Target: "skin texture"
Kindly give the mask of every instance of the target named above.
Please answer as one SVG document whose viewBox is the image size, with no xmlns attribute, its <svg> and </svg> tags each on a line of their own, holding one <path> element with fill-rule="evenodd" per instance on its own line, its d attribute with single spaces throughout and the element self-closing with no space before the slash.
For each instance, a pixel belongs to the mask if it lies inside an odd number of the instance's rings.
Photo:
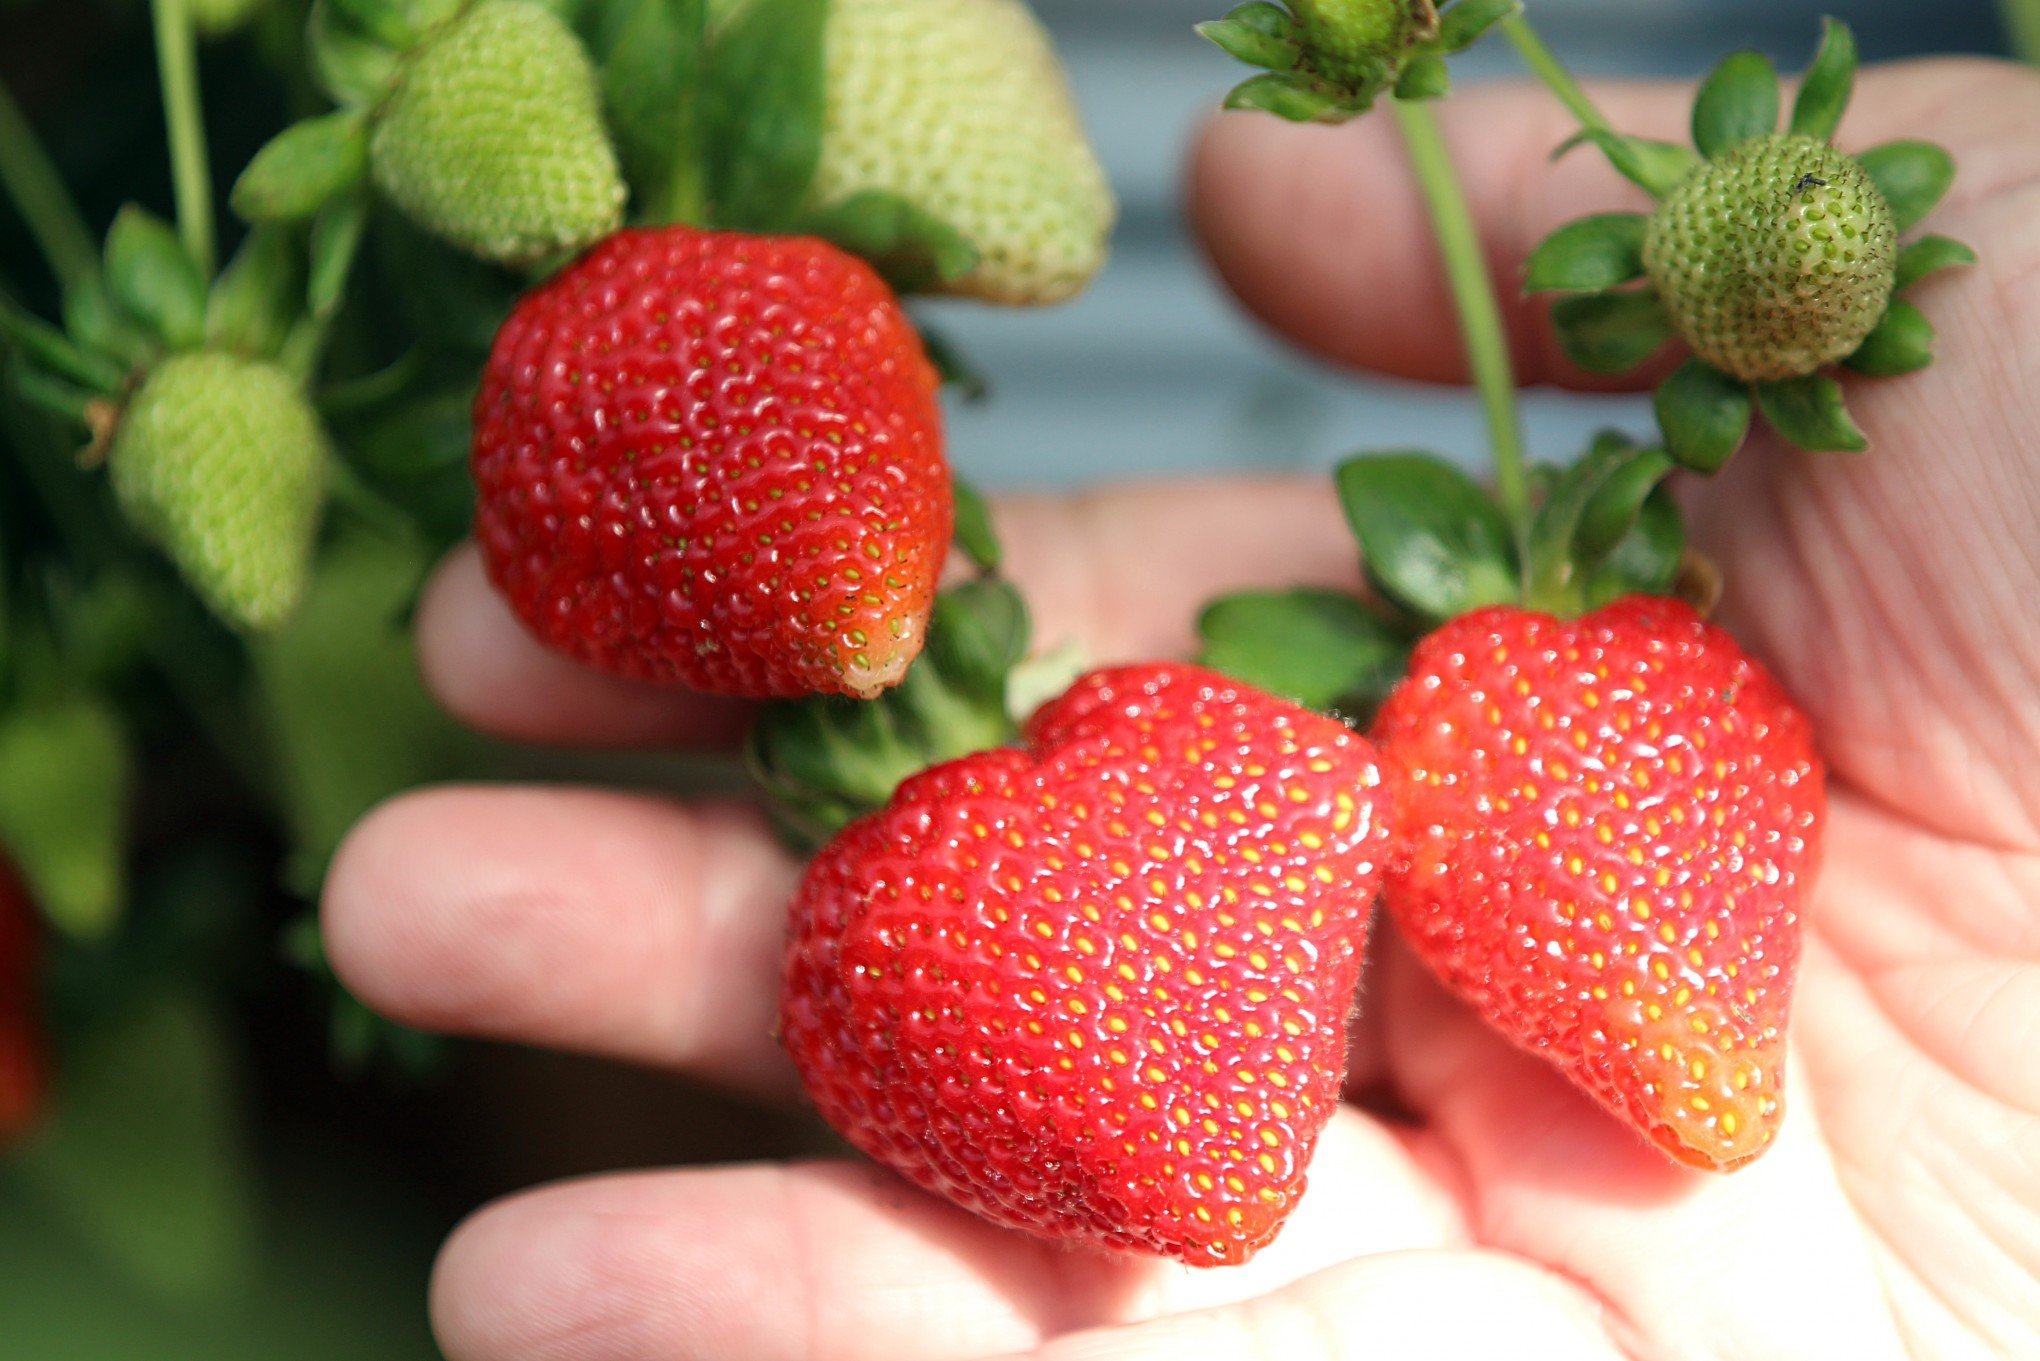
<svg viewBox="0 0 2040 1361">
<path fill-rule="evenodd" d="M 669 1361 L 679 1358 L 929 1361 L 1018 1355 L 1045 1361 L 1321 1361 L 1357 1357 L 1798 1361 L 2035 1355 L 2040 1346 L 2040 877 L 2040 625 L 2029 606 L 2040 552 L 2040 381 L 2040 76 L 1968 61 L 1868 72 L 1843 141 L 1929 136 L 1952 147 L 1964 173 L 1932 227 L 1975 244 L 1986 263 L 1920 290 L 1944 340 L 1938 366 L 1909 380 L 1851 383 L 1853 406 L 1878 445 L 1869 457 L 1805 456 L 1761 441 L 1698 498 L 1700 539 L 1735 567 L 1722 617 L 1804 704 L 1820 729 L 1833 783 L 1827 867 L 1812 907 L 1792 1034 L 1794 1110 L 1770 1154 L 1726 1179 L 1679 1169 L 1444 995 L 1380 930 L 1349 1087 L 1389 1100 L 1353 1105 L 1326 1129 L 1307 1196 L 1282 1238 L 1244 1269 L 1207 1272 L 1066 1254 L 990 1227 L 867 1168 L 834 1164 L 716 1168 L 601 1179 L 531 1192 L 480 1212 L 448 1245 L 433 1290 L 435 1322 L 452 1361 Z M 594 792 L 450 789 L 407 797 L 372 816 L 345 848 L 330 881 L 326 930 L 335 965 L 370 1004 L 419 1025 L 642 1060 L 784 1097 L 791 1071 L 769 1037 L 780 914 L 795 877 L 751 814 Z M 1313 351 L 1363 367 L 1446 382 L 1462 378 L 1443 280 L 1388 123 L 1298 129 L 1246 117 L 1220 119 L 1198 149 L 1193 206 L 1217 267 L 1253 309 Z M 1229 585 L 1353 581 L 1350 542 L 1324 478 L 1146 488 L 1004 502 L 998 515 L 1048 640 L 1080 638 L 1100 661 L 1187 651 L 1194 605 Z M 531 737 L 670 745 L 730 732 L 728 710 L 580 674 L 527 641 L 462 554 L 445 567 L 422 612 L 425 665 L 449 706 L 474 722 Z M 1569 128 L 1540 93 L 1501 87 L 1457 97 L 1442 109 L 1497 266 L 1513 272 L 1532 243 L 1582 212 L 1643 206 L 1592 157 L 1545 158 Z M 1691 91 L 1630 86 L 1602 92 L 1617 123 L 1649 136 L 1677 136 Z M 1527 378 L 1573 383 L 1532 303 L 1511 318 Z"/>
</svg>

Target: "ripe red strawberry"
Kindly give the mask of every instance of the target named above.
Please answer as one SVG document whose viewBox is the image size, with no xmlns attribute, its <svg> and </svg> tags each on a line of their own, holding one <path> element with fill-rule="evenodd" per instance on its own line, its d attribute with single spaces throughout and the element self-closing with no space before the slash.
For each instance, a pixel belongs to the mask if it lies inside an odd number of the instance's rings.
<svg viewBox="0 0 2040 1361">
<path fill-rule="evenodd" d="M 1033 718 L 1022 750 L 997 750 L 939 766 L 904 783 L 887 808 L 849 827 L 815 859 L 794 901 L 782 1007 L 782 1038 L 821 1113 L 855 1145 L 917 1183 L 998 1222 L 1050 1238 L 1161 1254 L 1203 1267 L 1243 1261 L 1272 1238 L 1302 1192 L 1312 1147 L 1339 1100 L 1345 1040 L 1369 912 L 1389 840 L 1376 803 L 1379 771 L 1368 743 L 1343 725 L 1196 667 L 1152 666 L 1093 673 Z"/>
<path fill-rule="evenodd" d="M 1726 1171 L 1760 1154 L 1774 1137 L 1782 1114 L 1784 1031 L 1798 959 L 1801 901 L 1817 870 L 1825 779 L 1808 721 L 1781 688 L 1725 634 L 1676 600 L 1633 597 L 1571 622 L 1501 606 L 1465 615 L 1426 638 L 1374 725 L 1402 833 L 1385 889 L 1389 909 L 1422 958 L 1487 1019 L 1526 1048 L 1544 1055 L 1682 1163 Z"/>
<path fill-rule="evenodd" d="M 760 698 L 829 692 L 868 697 L 897 682 L 920 649 L 952 526 L 951 484 L 942 449 L 936 376 L 896 298 L 867 264 L 818 239 L 759 237 L 675 227 L 619 232 L 521 301 L 498 335 L 476 404 L 473 468 L 478 489 L 477 532 L 491 575 L 528 626 L 548 644 L 612 674 Z"/>
<path fill-rule="evenodd" d="M 22 883 L 11 867 L 0 863 L 0 1146 L 20 1136 L 30 1127 L 42 1108 L 46 1074 L 38 989 L 41 948 L 40 921 Z"/>
</svg>

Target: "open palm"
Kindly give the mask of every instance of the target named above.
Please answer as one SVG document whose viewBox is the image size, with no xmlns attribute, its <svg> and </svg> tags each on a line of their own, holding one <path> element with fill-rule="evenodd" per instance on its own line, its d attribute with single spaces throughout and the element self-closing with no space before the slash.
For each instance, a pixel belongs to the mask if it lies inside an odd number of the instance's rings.
<svg viewBox="0 0 2040 1361">
<path fill-rule="evenodd" d="M 1934 280 L 1921 297 L 1943 334 L 1941 363 L 1923 376 L 1861 385 L 1852 400 L 1875 452 L 1810 458 L 1760 442 L 1694 504 L 1701 538 L 1730 568 L 1724 618 L 1815 715 L 1835 778 L 1826 872 L 1812 917 L 1792 1037 L 1791 1115 L 1773 1152 L 1729 1178 L 1676 1168 L 1438 991 L 1383 928 L 1354 1039 L 1352 1104 L 1326 1132 L 1305 1202 L 1281 1240 L 1246 1267 L 1214 1272 L 1065 1251 L 985 1225 L 872 1168 L 844 1164 L 736 1167 L 603 1178 L 532 1192 L 478 1214 L 447 1247 L 434 1288 L 436 1326 L 453 1361 L 946 1361 L 1022 1354 L 1061 1361 L 1345 1358 L 1872 1358 L 2040 1355 L 2040 612 L 2040 140 L 2040 78 L 1988 63 L 1934 63 L 1869 73 L 1842 144 L 1927 135 L 1954 149 L 1964 174 L 1934 226 L 1979 248 L 1983 266 Z M 449 789 L 405 797 L 367 820 L 336 862 L 326 905 L 330 951 L 349 982 L 376 1006 L 414 1024 L 643 1060 L 789 1098 L 791 1072 L 770 1037 L 783 909 L 796 873 L 752 813 L 590 791 Z M 1373 119 L 1336 131 L 1226 118 L 1207 134 L 1195 166 L 1195 209 L 1218 266 L 1249 306 L 1308 346 L 1350 363 L 1424 379 L 1461 377 L 1442 279 L 1389 128 Z M 1051 637 L 1076 637 L 1099 659 L 1182 654 L 1197 602 L 1238 585 L 1353 581 L 1352 552 L 1327 484 L 1236 481 L 1007 502 L 999 510 L 1016 572 Z M 741 718 L 732 706 L 608 682 L 541 653 L 515 628 L 465 553 L 442 569 L 422 616 L 425 664 L 445 702 L 473 722 L 532 739 L 673 745 L 728 742 Z M 1504 279 L 1543 232 L 1584 210 L 1635 205 L 1591 157 L 1546 160 L 1568 129 L 1542 96 L 1501 88 L 1453 100 L 1443 115 Z M 1618 126 L 1675 135 L 1684 93 L 1635 86 L 1604 92 Z M 1528 308 L 1517 323 L 1519 364 L 1534 381 L 1575 382 Z"/>
</svg>

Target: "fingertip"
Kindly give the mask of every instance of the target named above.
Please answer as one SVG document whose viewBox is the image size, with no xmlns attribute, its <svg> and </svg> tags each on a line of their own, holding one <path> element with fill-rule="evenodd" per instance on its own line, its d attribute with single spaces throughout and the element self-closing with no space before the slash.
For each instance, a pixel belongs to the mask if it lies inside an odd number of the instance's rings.
<svg viewBox="0 0 2040 1361">
<path fill-rule="evenodd" d="M 414 870 L 406 857 L 403 830 L 409 824 L 409 808 L 433 796 L 429 791 L 401 795 L 374 808 L 353 826 L 334 854 L 324 880 L 319 917 L 325 957 L 340 982 L 370 1007 L 383 1011 L 390 1000 L 385 986 L 391 949 L 381 906 L 406 899 Z M 401 921 L 409 915 L 399 911 L 391 915 Z"/>
<path fill-rule="evenodd" d="M 749 706 L 741 702 L 605 676 L 543 646 L 525 628 L 489 581 L 477 549 L 470 542 L 453 551 L 437 569 L 422 596 L 418 613 L 418 663 L 429 688 L 452 715 L 474 728 L 519 741 L 589 745 L 657 744 L 715 749 L 734 747 L 744 732 Z"/>
<path fill-rule="evenodd" d="M 572 1212 L 576 1187 L 565 1186 L 518 1194 L 482 1207 L 460 1225 L 442 1248 L 429 1285 L 429 1311 L 435 1336 L 448 1361 L 588 1361 L 592 1358 L 636 1358 L 660 1354 L 652 1334 L 655 1312 L 641 1289 L 658 1275 L 645 1260 L 649 1251 L 637 1221 L 626 1215 L 594 1216 Z"/>
<path fill-rule="evenodd" d="M 340 847 L 327 874 L 321 917 L 327 955 L 336 975 L 365 1005 L 404 1024 L 459 1033 L 474 1030 L 478 1017 L 521 1017 L 531 1009 L 543 969 L 512 967 L 541 951 L 542 925 L 558 915 L 545 911 L 544 885 L 506 861 L 502 842 L 521 843 L 519 825 L 548 819 L 547 796 L 506 790 L 448 787 L 410 792 L 383 803 L 357 824 Z"/>
</svg>

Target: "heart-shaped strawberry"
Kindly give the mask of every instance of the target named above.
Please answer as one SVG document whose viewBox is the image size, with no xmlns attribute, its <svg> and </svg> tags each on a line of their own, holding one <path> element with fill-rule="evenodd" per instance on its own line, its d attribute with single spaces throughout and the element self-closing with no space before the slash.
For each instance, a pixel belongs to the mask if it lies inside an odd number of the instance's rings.
<svg viewBox="0 0 2040 1361">
<path fill-rule="evenodd" d="M 1239 1263 L 1273 1238 L 1302 1191 L 1311 1150 L 1340 1097 L 1346 1034 L 1369 913 L 1389 841 L 1378 798 L 1379 770 L 1368 742 L 1337 722 L 1192 666 L 1151 666 L 1093 673 L 1042 710 L 1028 727 L 1026 749 L 985 753 L 937 767 L 905 783 L 885 809 L 849 827 L 814 860 L 794 902 L 782 1011 L 783 1039 L 821 1113 L 854 1144 L 915 1182 L 995 1221 L 1050 1238 L 1167 1255 L 1198 1266 Z"/>
</svg>

